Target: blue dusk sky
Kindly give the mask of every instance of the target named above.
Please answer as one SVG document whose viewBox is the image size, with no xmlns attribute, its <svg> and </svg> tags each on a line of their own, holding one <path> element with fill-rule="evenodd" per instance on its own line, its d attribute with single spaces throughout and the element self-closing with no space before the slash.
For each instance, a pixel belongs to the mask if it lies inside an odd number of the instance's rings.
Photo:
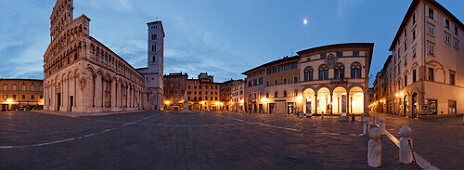
<svg viewBox="0 0 464 170">
<path fill-rule="evenodd" d="M 388 49 L 405 14 L 412 0 L 248 0 L 81 0 L 74 0 L 74 19 L 84 14 L 90 18 L 90 34 L 122 57 L 136 68 L 147 66 L 147 21 L 162 20 L 165 31 L 164 73 L 177 72 L 187 72 L 190 77 L 196 77 L 199 72 L 207 72 L 215 76 L 215 81 L 220 82 L 227 80 L 243 78 L 242 72 L 267 62 L 287 56 L 295 55 L 295 52 L 305 49 L 329 44 L 362 42 L 375 43 L 375 48 L 370 74 L 372 83 L 375 75 L 382 67 L 389 53 Z M 50 16 L 55 0 L 0 0 L 0 78 L 43 78 L 43 55 L 50 41 L 49 32 Z M 460 19 L 464 16 L 464 0 L 437 0 Z M 304 18 L 308 19 L 308 25 L 303 24 Z"/>
</svg>

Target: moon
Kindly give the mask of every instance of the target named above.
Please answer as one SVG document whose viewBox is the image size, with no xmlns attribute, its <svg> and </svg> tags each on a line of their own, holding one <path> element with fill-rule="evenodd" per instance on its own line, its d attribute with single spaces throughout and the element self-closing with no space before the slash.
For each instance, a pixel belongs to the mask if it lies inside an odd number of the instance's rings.
<svg viewBox="0 0 464 170">
<path fill-rule="evenodd" d="M 306 19 L 303 19 L 303 24 L 306 25 L 308 24 L 308 19 L 304 18 Z"/>
</svg>

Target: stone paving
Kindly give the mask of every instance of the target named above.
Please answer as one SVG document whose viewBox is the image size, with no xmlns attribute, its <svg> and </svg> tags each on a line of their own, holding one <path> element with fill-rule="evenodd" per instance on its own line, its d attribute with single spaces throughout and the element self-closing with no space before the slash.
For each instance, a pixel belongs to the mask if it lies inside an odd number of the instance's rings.
<svg viewBox="0 0 464 170">
<path fill-rule="evenodd" d="M 323 120 L 319 118 L 305 119 L 268 115 L 254 115 L 234 113 L 188 113 L 166 112 L 149 112 L 97 117 L 74 118 L 64 117 L 27 112 L 0 112 L 0 118 L 0 169 L 370 169 L 367 165 L 367 137 L 359 136 L 362 126 L 360 122 L 341 122 L 334 118 L 327 118 Z M 383 136 L 383 165 L 381 169 L 413 169 L 411 165 L 399 165 L 398 160 L 398 150 L 395 145 Z M 16 148 L 1 148 L 9 145 Z"/>
<path fill-rule="evenodd" d="M 382 117 L 386 118 L 386 129 L 393 135 L 399 139 L 401 136 L 399 135 L 400 129 L 404 126 L 409 126 L 413 131 L 413 142 L 415 151 L 433 165 L 441 169 L 458 169 L 464 166 L 464 126 L 462 123 L 462 118 L 450 118 L 434 120 L 422 120 L 406 118 L 395 115 L 375 113 L 377 118 Z"/>
</svg>

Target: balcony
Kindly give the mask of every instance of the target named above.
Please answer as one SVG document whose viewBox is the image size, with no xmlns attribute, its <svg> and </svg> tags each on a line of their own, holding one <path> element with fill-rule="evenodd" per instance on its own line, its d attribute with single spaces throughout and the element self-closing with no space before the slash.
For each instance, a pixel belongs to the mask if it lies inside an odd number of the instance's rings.
<svg viewBox="0 0 464 170">
<path fill-rule="evenodd" d="M 348 83 L 348 82 L 347 78 L 341 77 L 343 78 L 338 78 L 338 79 L 336 78 L 330 79 L 332 85 L 347 85 Z"/>
</svg>

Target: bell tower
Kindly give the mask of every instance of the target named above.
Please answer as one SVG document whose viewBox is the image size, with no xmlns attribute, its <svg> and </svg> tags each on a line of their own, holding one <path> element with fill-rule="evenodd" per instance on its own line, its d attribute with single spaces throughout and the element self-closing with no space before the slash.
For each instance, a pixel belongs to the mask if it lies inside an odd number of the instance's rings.
<svg viewBox="0 0 464 170">
<path fill-rule="evenodd" d="M 51 23 L 50 31 L 51 41 L 52 41 L 58 37 L 67 24 L 73 21 L 73 8 L 74 10 L 73 4 L 73 0 L 57 0 L 52 13 L 50 17 L 50 25 Z"/>
<path fill-rule="evenodd" d="M 163 82 L 163 77 L 162 79 L 163 74 L 164 46 L 164 38 L 165 36 L 163 28 L 162 23 L 161 21 L 154 21 L 156 22 L 151 22 L 147 24 L 148 26 L 148 71 L 153 74 L 155 80 L 160 80 L 158 81 L 152 81 L 152 83 L 148 86 L 151 87 L 158 88 L 162 88 Z"/>
</svg>

